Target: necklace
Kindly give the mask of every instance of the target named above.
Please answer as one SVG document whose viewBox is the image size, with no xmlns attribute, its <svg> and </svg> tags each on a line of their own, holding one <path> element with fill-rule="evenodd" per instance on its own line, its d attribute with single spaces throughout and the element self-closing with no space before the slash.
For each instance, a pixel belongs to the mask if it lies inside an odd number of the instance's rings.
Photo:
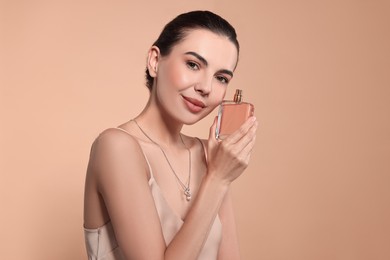
<svg viewBox="0 0 390 260">
<path fill-rule="evenodd" d="M 191 179 L 191 153 L 190 149 L 186 146 L 184 142 L 181 133 L 180 136 L 181 141 L 187 150 L 189 155 L 189 170 L 187 186 L 182 182 L 174 170 L 165 152 L 159 144 L 149 137 L 146 133 L 139 125 L 135 119 L 132 119 L 140 130 L 151 142 L 158 146 L 164 156 L 174 175 L 178 181 L 184 192 L 187 201 L 190 201 L 191 199 L 190 181 Z"/>
</svg>

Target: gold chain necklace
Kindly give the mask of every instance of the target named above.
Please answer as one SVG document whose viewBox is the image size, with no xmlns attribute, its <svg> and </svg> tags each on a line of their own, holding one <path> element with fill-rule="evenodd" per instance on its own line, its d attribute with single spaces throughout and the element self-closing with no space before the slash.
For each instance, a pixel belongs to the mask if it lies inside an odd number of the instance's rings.
<svg viewBox="0 0 390 260">
<path fill-rule="evenodd" d="M 153 143 L 159 147 L 172 171 L 176 178 L 179 182 L 180 185 L 184 191 L 184 195 L 185 195 L 187 201 L 190 201 L 191 199 L 190 181 L 191 179 L 191 153 L 190 149 L 186 146 L 183 140 L 181 133 L 180 132 L 180 137 L 181 141 L 186 149 L 187 149 L 189 156 L 189 170 L 188 181 L 187 186 L 182 182 L 174 170 L 165 152 L 159 144 L 149 137 L 146 133 L 139 125 L 135 119 L 130 120 L 133 121 L 134 121 L 137 126 L 144 135 Z"/>
</svg>

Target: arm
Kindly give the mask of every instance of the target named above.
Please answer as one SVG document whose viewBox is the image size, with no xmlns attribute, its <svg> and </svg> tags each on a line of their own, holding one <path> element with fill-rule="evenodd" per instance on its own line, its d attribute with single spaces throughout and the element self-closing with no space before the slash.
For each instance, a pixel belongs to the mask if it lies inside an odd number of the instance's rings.
<svg viewBox="0 0 390 260">
<path fill-rule="evenodd" d="M 102 134 L 96 144 L 93 162 L 99 190 L 103 198 L 111 219 L 119 246 L 127 259 L 196 259 L 201 250 L 231 182 L 241 174 L 246 167 L 245 161 L 239 158 L 248 158 L 247 153 L 251 150 L 253 136 L 256 128 L 253 122 L 245 125 L 240 133 L 230 140 L 232 142 L 219 143 L 215 140 L 209 141 L 208 153 L 213 162 L 208 164 L 208 172 L 202 183 L 197 195 L 191 208 L 188 212 L 183 225 L 169 245 L 165 245 L 158 216 L 148 183 L 148 169 L 141 149 L 136 140 L 127 134 L 112 130 Z M 231 149 L 231 145 L 237 142 L 241 142 L 240 149 Z M 215 126 L 210 131 L 213 136 Z M 245 156 L 238 156 L 238 154 L 246 154 Z"/>
<path fill-rule="evenodd" d="M 236 227 L 233 208 L 231 196 L 229 191 L 226 195 L 220 209 L 219 216 L 222 224 L 223 230 L 222 239 L 219 250 L 218 255 L 218 260 L 237 260 L 241 259 L 240 256 L 239 246 Z"/>
<path fill-rule="evenodd" d="M 126 259 L 163 259 L 163 253 L 165 250 L 165 242 L 162 233 L 158 216 L 150 190 L 148 182 L 148 167 L 141 149 L 136 140 L 126 133 L 112 129 L 108 129 L 101 134 L 95 142 L 92 162 L 93 172 L 97 185 L 97 189 L 104 201 L 105 206 L 110 217 L 118 244 Z"/>
</svg>

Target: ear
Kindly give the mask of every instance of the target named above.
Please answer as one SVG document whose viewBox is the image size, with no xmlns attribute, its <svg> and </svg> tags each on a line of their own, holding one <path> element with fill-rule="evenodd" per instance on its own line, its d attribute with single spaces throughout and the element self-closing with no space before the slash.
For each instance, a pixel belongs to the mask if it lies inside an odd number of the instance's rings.
<svg viewBox="0 0 390 260">
<path fill-rule="evenodd" d="M 160 51 L 158 47 L 157 46 L 153 46 L 149 49 L 147 61 L 147 66 L 149 74 L 152 78 L 156 77 L 158 68 L 158 64 L 160 57 Z"/>
</svg>

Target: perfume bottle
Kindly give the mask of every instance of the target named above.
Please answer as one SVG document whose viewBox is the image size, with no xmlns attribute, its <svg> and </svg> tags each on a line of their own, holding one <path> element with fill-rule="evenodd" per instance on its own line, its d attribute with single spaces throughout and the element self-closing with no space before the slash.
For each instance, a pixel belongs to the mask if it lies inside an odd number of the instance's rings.
<svg viewBox="0 0 390 260">
<path fill-rule="evenodd" d="M 224 100 L 221 104 L 219 108 L 218 114 L 218 118 L 216 130 L 216 138 L 220 140 L 224 139 L 227 136 L 231 134 L 237 130 L 248 118 L 254 114 L 254 106 L 251 104 L 246 102 L 242 102 L 242 90 L 237 89 L 234 96 L 234 100 Z"/>
</svg>

